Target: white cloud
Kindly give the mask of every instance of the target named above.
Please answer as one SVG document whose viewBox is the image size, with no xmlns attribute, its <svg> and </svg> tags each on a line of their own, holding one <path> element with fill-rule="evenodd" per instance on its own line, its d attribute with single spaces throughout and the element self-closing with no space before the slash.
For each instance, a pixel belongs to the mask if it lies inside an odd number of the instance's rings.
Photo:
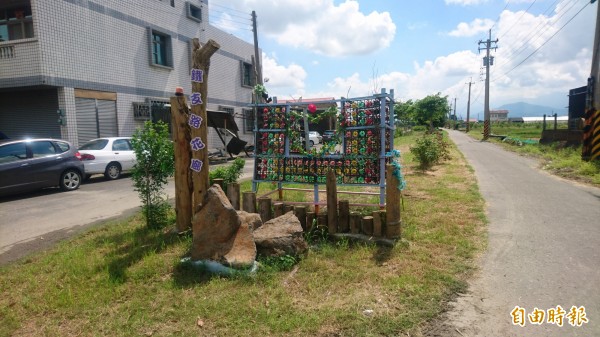
<svg viewBox="0 0 600 337">
<path fill-rule="evenodd" d="M 304 90 L 307 73 L 301 66 L 293 63 L 287 66 L 279 65 L 275 57 L 270 57 L 263 52 L 262 58 L 263 78 L 269 78 L 269 82 L 264 84 L 271 95 L 277 95 L 277 93 L 282 93 L 286 95 L 290 95 L 298 93 L 302 94 Z"/>
<path fill-rule="evenodd" d="M 489 19 L 476 19 L 469 23 L 462 22 L 457 25 L 456 29 L 448 33 L 448 35 L 458 37 L 470 37 L 481 33 L 486 32 L 494 25 L 494 21 Z"/>
<path fill-rule="evenodd" d="M 397 26 L 393 23 L 389 13 L 374 11 L 368 14 L 361 12 L 357 1 L 348 0 L 336 6 L 332 0 L 246 0 L 241 2 L 244 9 L 256 9 L 259 33 L 275 40 L 280 44 L 308 50 L 320 54 L 335 57 L 353 55 L 364 55 L 388 47 L 394 38 Z"/>
<path fill-rule="evenodd" d="M 489 0 L 445 0 L 445 3 L 448 5 L 460 5 L 465 6 L 474 5 L 478 5 L 486 2 Z"/>
</svg>

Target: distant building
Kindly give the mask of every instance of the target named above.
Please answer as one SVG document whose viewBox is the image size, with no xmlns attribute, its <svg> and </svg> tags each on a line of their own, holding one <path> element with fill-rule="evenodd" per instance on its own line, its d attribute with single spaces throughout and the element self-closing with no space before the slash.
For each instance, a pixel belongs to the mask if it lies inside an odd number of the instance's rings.
<svg viewBox="0 0 600 337">
<path fill-rule="evenodd" d="M 508 115 L 509 111 L 507 110 L 490 110 L 490 121 L 494 122 L 507 121 L 508 121 Z"/>
</svg>

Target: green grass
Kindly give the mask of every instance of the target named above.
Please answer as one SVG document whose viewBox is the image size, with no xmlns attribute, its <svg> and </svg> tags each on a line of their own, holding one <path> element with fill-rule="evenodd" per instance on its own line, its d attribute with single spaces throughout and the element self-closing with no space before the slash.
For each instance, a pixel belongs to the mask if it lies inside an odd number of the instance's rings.
<svg viewBox="0 0 600 337">
<path fill-rule="evenodd" d="M 582 146 L 565 146 L 559 142 L 551 144 L 525 144 L 521 146 L 500 141 L 494 138 L 490 138 L 490 141 L 502 144 L 505 148 L 523 155 L 535 157 L 540 161 L 540 167 L 552 173 L 565 178 L 589 184 L 600 186 L 600 161 L 590 162 L 581 160 Z M 492 133 L 497 134 L 502 134 L 521 139 L 538 139 L 541 134 L 541 126 L 534 124 L 506 124 L 492 125 Z M 481 129 L 474 129 L 468 134 L 477 139 L 482 139 Z M 526 138 L 537 134 L 537 137 Z"/>
<path fill-rule="evenodd" d="M 414 142 L 417 134 L 397 139 L 397 145 L 403 152 L 402 164 L 408 186 L 404 193 L 403 240 L 393 248 L 351 244 L 346 241 L 323 243 L 315 247 L 290 270 L 290 261 L 263 261 L 273 268 L 261 268 L 254 277 L 240 276 L 227 278 L 207 275 L 179 261 L 187 255 L 192 243 L 190 237 L 146 229 L 140 215 L 93 229 L 48 251 L 35 254 L 21 261 L 0 268 L 0 336 L 20 335 L 43 336 L 130 336 L 135 335 L 174 336 L 285 336 L 383 336 L 418 333 L 422 325 L 443 310 L 445 302 L 455 294 L 465 290 L 467 278 L 474 268 L 474 258 L 485 246 L 485 225 L 484 206 L 472 172 L 459 152 L 452 146 L 451 159 L 425 172 L 418 171 L 407 147 Z M 312 193 L 285 191 L 286 200 L 311 200 Z M 261 192 L 274 189 L 273 185 L 264 183 L 260 185 Z M 372 315 L 364 315 L 364 310 L 373 310 Z M 250 189 L 246 182 L 241 190 Z"/>
</svg>

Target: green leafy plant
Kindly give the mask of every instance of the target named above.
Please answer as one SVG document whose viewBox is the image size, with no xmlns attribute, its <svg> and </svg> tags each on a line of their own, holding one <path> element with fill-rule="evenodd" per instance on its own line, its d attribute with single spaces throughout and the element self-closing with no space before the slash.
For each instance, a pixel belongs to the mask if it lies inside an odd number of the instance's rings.
<svg viewBox="0 0 600 337">
<path fill-rule="evenodd" d="M 419 168 L 422 170 L 428 170 L 434 165 L 445 159 L 449 159 L 449 143 L 443 139 L 443 135 L 440 133 L 436 134 L 425 134 L 416 140 L 416 145 L 410 147 L 410 151 L 415 157 L 419 164 Z"/>
<path fill-rule="evenodd" d="M 289 271 L 300 261 L 299 257 L 294 256 L 290 255 L 285 255 L 281 256 L 276 256 L 260 257 L 259 261 L 262 267 L 275 272 L 284 271 Z"/>
<path fill-rule="evenodd" d="M 245 161 L 240 158 L 236 158 L 230 166 L 224 167 L 220 167 L 215 169 L 209 173 L 209 183 L 211 186 L 214 182 L 214 179 L 224 179 L 224 186 L 227 186 L 227 184 L 237 182 L 242 173 L 243 169 L 245 165 Z"/>
<path fill-rule="evenodd" d="M 159 228 L 163 227 L 167 224 L 170 207 L 163 192 L 163 188 L 167 183 L 167 178 L 174 175 L 174 148 L 169 136 L 167 125 L 161 121 L 154 123 L 147 121 L 142 129 L 137 129 L 134 134 L 132 140 L 132 146 L 136 155 L 136 163 L 132 171 L 132 177 L 135 189 L 138 193 L 143 203 L 143 213 L 145 217 L 147 227 L 152 228 Z"/>
</svg>

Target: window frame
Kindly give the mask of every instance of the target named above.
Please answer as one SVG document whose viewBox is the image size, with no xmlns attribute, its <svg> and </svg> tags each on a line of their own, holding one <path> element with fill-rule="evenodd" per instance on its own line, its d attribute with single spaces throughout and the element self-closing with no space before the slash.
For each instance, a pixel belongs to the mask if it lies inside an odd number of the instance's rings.
<svg viewBox="0 0 600 337">
<path fill-rule="evenodd" d="M 154 67 L 164 68 L 172 70 L 174 68 L 173 61 L 173 56 L 172 39 L 171 35 L 165 32 L 155 28 L 148 27 L 149 49 L 149 57 L 150 65 Z M 164 38 L 163 46 L 164 48 L 164 56 L 163 54 L 164 61 L 161 63 L 155 62 L 155 42 L 155 36 L 158 36 Z"/>
<path fill-rule="evenodd" d="M 10 7 L 0 8 L 0 27 L 4 27 L 5 34 L 0 35 L 0 42 L 9 41 L 15 41 L 27 39 L 32 39 L 36 37 L 33 18 L 31 3 Z M 20 10 L 23 11 L 22 17 L 18 18 L 15 14 L 14 17 L 9 14 L 10 10 L 15 13 Z M 11 39 L 11 32 L 14 32 L 18 30 L 21 37 Z"/>
<path fill-rule="evenodd" d="M 254 70 L 252 63 L 244 62 L 245 61 L 240 61 L 241 75 L 241 86 L 244 87 L 249 88 L 253 88 L 254 86 L 254 78 L 253 74 Z M 249 75 L 248 82 L 244 81 L 246 80 L 246 69 L 248 69 Z"/>
<path fill-rule="evenodd" d="M 244 133 L 253 133 L 254 131 L 254 121 L 255 117 L 254 113 L 254 109 L 242 109 L 244 122 Z"/>
<path fill-rule="evenodd" d="M 188 19 L 201 23 L 202 21 L 202 8 L 197 6 L 193 4 L 189 1 L 186 1 L 186 15 Z M 198 12 L 199 13 L 199 17 L 195 15 L 194 16 L 194 12 Z"/>
</svg>

